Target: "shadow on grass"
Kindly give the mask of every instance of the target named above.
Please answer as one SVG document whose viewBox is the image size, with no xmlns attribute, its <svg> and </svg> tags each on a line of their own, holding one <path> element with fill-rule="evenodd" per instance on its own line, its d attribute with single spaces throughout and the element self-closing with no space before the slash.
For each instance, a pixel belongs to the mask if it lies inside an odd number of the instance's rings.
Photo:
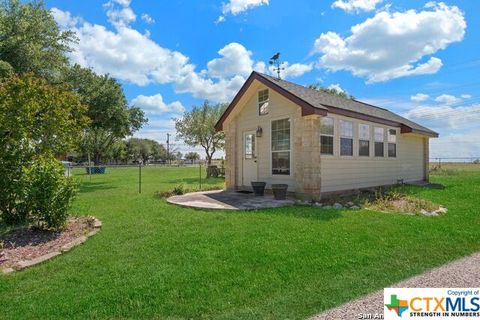
<svg viewBox="0 0 480 320">
<path fill-rule="evenodd" d="M 104 190 L 116 189 L 117 187 L 111 185 L 106 183 L 100 182 L 82 182 L 79 189 L 80 193 L 86 193 L 99 191 Z"/>
<path fill-rule="evenodd" d="M 191 185 L 200 184 L 200 179 L 198 178 L 181 178 L 179 179 L 169 180 L 168 183 L 175 184 L 186 184 Z M 213 178 L 205 179 L 207 178 L 202 178 L 201 180 L 201 184 L 204 185 L 214 185 L 220 183 L 224 181 L 224 179 L 220 178 Z"/>
<path fill-rule="evenodd" d="M 324 221 L 328 221 L 343 218 L 342 210 L 332 209 L 323 209 L 311 206 L 288 205 L 288 206 L 273 208 L 252 209 L 234 210 L 210 209 L 188 207 L 190 208 L 183 208 L 187 210 L 200 211 L 210 214 L 231 214 L 233 215 L 238 214 L 265 215 L 283 217 L 289 217 L 303 219 L 308 219 Z M 171 204 L 169 205 L 176 206 L 175 204 Z"/>
<path fill-rule="evenodd" d="M 328 221 L 338 219 L 343 217 L 342 210 L 334 209 L 324 209 L 313 206 L 291 205 L 278 208 L 274 208 L 262 209 L 262 213 L 265 213 L 271 215 L 291 217 L 307 219 L 311 219 L 324 221 Z"/>
</svg>

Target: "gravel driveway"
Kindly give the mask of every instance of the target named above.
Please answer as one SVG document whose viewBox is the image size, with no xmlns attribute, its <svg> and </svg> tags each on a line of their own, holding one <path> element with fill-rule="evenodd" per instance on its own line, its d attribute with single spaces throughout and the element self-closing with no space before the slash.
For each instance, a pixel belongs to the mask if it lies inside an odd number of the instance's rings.
<svg viewBox="0 0 480 320">
<path fill-rule="evenodd" d="M 440 267 L 431 270 L 425 273 L 390 286 L 399 288 L 408 287 L 424 287 L 429 288 L 446 287 L 457 288 L 480 287 L 480 252 L 473 255 L 457 260 Z M 339 319 L 346 320 L 361 319 L 362 314 L 364 319 L 368 319 L 364 315 L 369 314 L 373 315 L 378 314 L 383 314 L 383 289 L 361 298 L 324 312 L 311 318 L 317 320 L 323 319 L 334 320 Z"/>
</svg>

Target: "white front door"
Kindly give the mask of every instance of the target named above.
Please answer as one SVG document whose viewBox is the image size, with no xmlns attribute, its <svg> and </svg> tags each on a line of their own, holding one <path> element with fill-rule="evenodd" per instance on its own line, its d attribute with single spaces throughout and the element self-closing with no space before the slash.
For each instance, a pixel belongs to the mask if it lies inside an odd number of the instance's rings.
<svg viewBox="0 0 480 320">
<path fill-rule="evenodd" d="M 258 174 L 257 165 L 257 145 L 256 140 L 255 131 L 248 131 L 243 133 L 243 171 L 243 186 L 249 187 L 251 186 L 250 182 L 257 181 L 257 172 Z"/>
</svg>

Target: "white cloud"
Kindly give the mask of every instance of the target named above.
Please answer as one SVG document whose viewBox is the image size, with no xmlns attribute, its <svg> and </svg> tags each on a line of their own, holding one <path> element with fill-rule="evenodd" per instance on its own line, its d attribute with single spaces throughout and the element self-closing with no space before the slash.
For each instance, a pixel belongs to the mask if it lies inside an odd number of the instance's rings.
<svg viewBox="0 0 480 320">
<path fill-rule="evenodd" d="M 110 2 L 113 2 L 125 7 L 130 6 L 131 0 L 113 0 Z"/>
<path fill-rule="evenodd" d="M 155 21 L 151 16 L 146 13 L 145 13 L 141 15 L 141 19 L 146 23 L 148 24 L 152 24 L 156 22 Z"/>
<path fill-rule="evenodd" d="M 214 102 L 229 102 L 243 84 L 249 74 L 254 70 L 265 72 L 267 68 L 264 62 L 260 61 L 255 62 L 252 58 L 252 53 L 242 45 L 234 42 L 226 45 L 218 51 L 219 57 L 208 62 L 205 70 L 197 72 L 196 66 L 189 62 L 188 56 L 161 46 L 150 38 L 148 34 L 143 34 L 126 24 L 115 21 L 113 30 L 108 30 L 105 26 L 88 23 L 74 17 L 70 13 L 58 10 L 52 11 L 64 28 L 73 30 L 77 35 L 79 40 L 70 56 L 71 63 L 77 63 L 85 67 L 89 67 L 101 74 L 109 74 L 113 77 L 141 86 L 154 83 L 159 84 L 172 84 L 177 93 L 189 93 L 197 98 L 210 100 Z M 312 65 L 295 64 L 289 65 L 287 62 L 284 76 L 290 77 L 299 76 L 312 69 Z M 114 3 L 109 1 L 110 7 Z"/>
<path fill-rule="evenodd" d="M 177 101 L 167 104 L 163 101 L 163 97 L 159 93 L 151 96 L 140 95 L 135 98 L 131 101 L 132 104 L 140 108 L 148 114 L 174 113 L 184 113 L 185 109 L 181 102 Z"/>
<path fill-rule="evenodd" d="M 229 13 L 235 15 L 239 14 L 252 8 L 264 5 L 269 5 L 269 0 L 229 0 L 228 2 L 223 4 L 222 8 L 222 12 L 224 15 Z"/>
<path fill-rule="evenodd" d="M 452 132 L 440 137 L 439 139 L 430 139 L 430 158 L 444 158 L 451 157 L 449 158 L 462 157 L 479 157 L 480 143 L 480 139 L 477 138 L 480 136 L 480 130 L 476 129 L 458 132 Z M 457 159 L 457 161 L 461 159 Z"/>
<path fill-rule="evenodd" d="M 410 101 L 411 100 L 415 102 L 421 102 L 427 100 L 429 97 L 429 95 L 421 93 L 417 93 L 417 94 L 410 97 Z"/>
<path fill-rule="evenodd" d="M 421 11 L 410 10 L 403 12 L 396 12 L 392 13 L 385 11 L 377 12 L 375 16 L 351 28 L 351 35 L 345 38 L 334 32 L 323 33 L 316 40 L 314 44 L 314 53 L 321 54 L 318 65 L 332 71 L 346 70 L 352 72 L 355 76 L 366 77 L 368 83 L 379 82 L 407 76 L 436 73 L 442 67 L 442 61 L 435 57 L 430 57 L 425 63 L 425 58 L 445 48 L 452 43 L 461 41 L 465 33 L 466 23 L 463 14 L 457 6 L 448 6 L 443 3 L 436 3 Z"/>
<path fill-rule="evenodd" d="M 461 128 L 463 129 L 468 128 L 478 128 L 478 124 L 480 121 L 480 104 L 474 104 L 469 106 L 453 107 L 448 105 L 434 106 L 419 106 L 412 109 L 405 113 L 404 116 L 413 121 L 418 122 L 428 127 L 440 129 L 454 128 L 452 129 Z"/>
<path fill-rule="evenodd" d="M 129 25 L 136 20 L 136 15 L 133 11 L 129 6 L 131 1 L 123 0 L 111 0 L 104 4 L 104 8 L 105 8 L 108 19 L 110 23 L 118 28 L 121 27 L 125 27 Z"/>
<path fill-rule="evenodd" d="M 452 95 L 444 94 L 441 95 L 435 98 L 435 101 L 446 105 L 450 105 L 458 103 L 462 101 L 463 100 L 459 98 Z"/>
<path fill-rule="evenodd" d="M 63 11 L 59 9 L 54 7 L 50 11 L 53 17 L 59 26 L 60 28 L 65 29 L 71 28 L 83 21 L 80 18 L 72 16 L 70 12 Z"/>
<path fill-rule="evenodd" d="M 114 31 L 107 30 L 104 26 L 93 24 L 85 23 L 71 30 L 76 32 L 79 39 L 78 44 L 74 46 L 75 51 L 71 55 L 71 61 L 86 67 L 90 67 L 100 74 L 108 73 L 113 77 L 139 85 L 146 85 L 153 82 L 164 83 L 171 82 L 193 70 L 194 66 L 188 64 L 188 57 L 179 52 L 163 48 L 153 41 L 146 35 L 140 33 L 134 29 L 126 27 L 121 27 Z"/>
<path fill-rule="evenodd" d="M 339 84 L 332 84 L 327 87 L 329 89 L 334 89 L 338 91 L 338 92 L 342 92 L 346 93 L 346 91 L 342 88 L 341 87 Z"/>
<path fill-rule="evenodd" d="M 468 94 L 462 94 L 460 97 L 464 99 L 471 99 L 472 97 L 472 95 Z"/>
<path fill-rule="evenodd" d="M 350 13 L 356 12 L 357 13 L 361 11 L 371 11 L 375 10 L 376 6 L 384 0 L 337 0 L 332 4 L 332 8 L 338 8 Z"/>
<path fill-rule="evenodd" d="M 313 68 L 313 64 L 307 64 L 295 63 L 290 65 L 287 61 L 281 65 L 284 69 L 281 73 L 282 78 L 286 79 L 287 78 L 292 78 L 299 77 L 306 73 L 311 71 Z M 270 66 L 269 70 L 270 70 L 271 75 L 272 74 L 276 73 L 273 71 L 274 67 Z"/>
<path fill-rule="evenodd" d="M 225 21 L 225 15 L 229 14 L 236 15 L 248 10 L 256 7 L 265 5 L 269 5 L 269 0 L 229 0 L 227 3 L 223 3 L 222 8 L 222 15 L 217 18 L 216 23 L 220 23 Z"/>
<path fill-rule="evenodd" d="M 191 93 L 195 98 L 206 99 L 216 102 L 229 102 L 237 92 L 246 80 L 241 76 L 235 76 L 230 79 L 226 79 L 222 78 L 217 81 L 207 78 L 194 72 L 192 72 L 177 80 L 174 85 L 175 91 L 179 93 Z"/>
<path fill-rule="evenodd" d="M 248 50 L 242 45 L 235 42 L 231 42 L 217 52 L 222 58 L 215 58 L 207 63 L 207 70 L 209 75 L 220 78 L 238 75 L 246 77 L 253 71 L 253 62 L 251 58 L 252 52 Z"/>
</svg>

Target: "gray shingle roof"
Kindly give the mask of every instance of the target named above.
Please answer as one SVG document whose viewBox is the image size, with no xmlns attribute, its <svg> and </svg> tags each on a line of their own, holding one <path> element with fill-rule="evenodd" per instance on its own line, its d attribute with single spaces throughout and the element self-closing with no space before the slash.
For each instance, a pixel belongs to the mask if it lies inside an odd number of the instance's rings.
<svg viewBox="0 0 480 320">
<path fill-rule="evenodd" d="M 438 136 L 438 133 L 405 118 L 386 109 L 374 106 L 357 100 L 345 98 L 299 85 L 288 81 L 278 79 L 268 75 L 260 73 L 256 74 L 276 84 L 282 88 L 316 108 L 322 109 L 328 111 L 329 107 L 333 107 L 366 115 L 399 123 L 409 127 L 414 131 L 434 136 Z"/>
</svg>

